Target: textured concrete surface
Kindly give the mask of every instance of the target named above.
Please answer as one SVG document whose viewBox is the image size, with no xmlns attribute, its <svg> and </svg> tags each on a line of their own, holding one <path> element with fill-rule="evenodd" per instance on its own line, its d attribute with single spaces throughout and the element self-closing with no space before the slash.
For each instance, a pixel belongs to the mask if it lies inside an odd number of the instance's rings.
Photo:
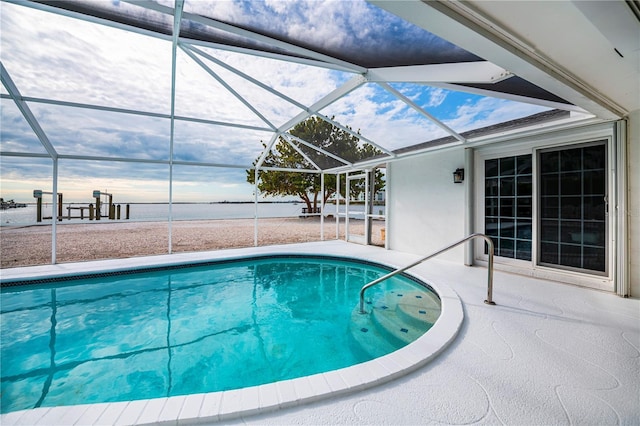
<svg viewBox="0 0 640 426">
<path fill-rule="evenodd" d="M 460 297 L 465 316 L 458 336 L 445 350 L 423 367 L 404 376 L 373 388 L 318 401 L 313 403 L 224 421 L 225 424 L 390 425 L 436 424 L 579 425 L 640 425 L 640 299 L 622 299 L 613 294 L 495 271 L 494 297 L 497 307 L 482 303 L 486 296 L 486 269 L 434 259 L 411 270 L 435 284 L 453 289 Z M 216 393 L 171 400 L 163 399 L 77 407 L 83 411 L 36 410 L 1 416 L 2 424 L 140 424 L 168 419 L 165 424 L 183 424 L 174 417 L 161 415 L 182 404 L 181 410 L 194 410 L 204 417 L 220 403 L 210 399 L 221 395 Z M 403 266 L 415 260 L 416 256 L 339 242 L 290 246 L 286 249 L 385 259 L 385 263 Z M 17 278 L 19 274 L 28 272 L 28 276 L 65 274 L 83 269 L 89 271 L 98 265 L 89 262 L 84 264 L 22 269 L 11 273 Z M 170 263 L 210 258 L 211 253 L 194 253 L 187 256 L 158 256 L 154 261 Z M 115 269 L 149 262 L 150 257 L 113 262 L 101 262 L 99 268 Z M 255 252 L 268 252 L 274 248 L 259 248 Z M 208 424 L 201 418 L 198 424 Z"/>
<path fill-rule="evenodd" d="M 309 405 L 237 420 L 233 424 L 419 424 L 596 425 L 640 425 L 640 299 L 622 299 L 615 295 L 563 284 L 497 272 L 495 276 L 494 299 L 499 305 L 493 307 L 483 304 L 486 292 L 486 270 L 433 260 L 416 268 L 420 273 L 452 287 L 462 298 L 465 315 L 463 327 L 453 344 L 426 366 L 407 376 L 370 390 Z"/>
</svg>

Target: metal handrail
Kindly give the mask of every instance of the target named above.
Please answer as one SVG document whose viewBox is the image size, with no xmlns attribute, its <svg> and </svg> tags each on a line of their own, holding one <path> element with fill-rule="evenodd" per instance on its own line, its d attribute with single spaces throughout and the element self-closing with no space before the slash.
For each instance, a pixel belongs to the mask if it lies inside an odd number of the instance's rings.
<svg viewBox="0 0 640 426">
<path fill-rule="evenodd" d="M 488 272 L 487 299 L 483 302 L 489 305 L 495 305 L 492 299 L 493 285 L 493 266 L 494 244 L 491 238 L 481 233 L 474 233 L 423 258 L 407 266 L 389 273 L 363 286 L 360 292 L 360 300 L 359 309 L 361 314 L 365 314 L 366 312 L 364 308 L 364 294 L 367 289 L 409 269 L 446 251 L 474 238 L 483 238 L 487 243 L 489 247 L 488 260 Z"/>
</svg>

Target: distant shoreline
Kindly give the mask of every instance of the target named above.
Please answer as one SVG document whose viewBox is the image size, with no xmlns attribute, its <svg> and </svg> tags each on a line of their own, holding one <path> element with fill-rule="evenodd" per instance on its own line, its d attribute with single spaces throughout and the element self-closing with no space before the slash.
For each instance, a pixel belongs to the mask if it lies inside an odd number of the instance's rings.
<svg viewBox="0 0 640 426">
<path fill-rule="evenodd" d="M 57 241 L 57 263 L 63 263 L 167 254 L 169 242 L 169 222 L 105 221 L 104 222 L 70 223 L 56 227 Z M 173 221 L 171 225 L 172 253 L 254 247 L 254 219 L 216 219 L 212 220 L 185 220 Z M 7 268 L 51 264 L 51 223 L 34 226 L 12 227 L 0 227 L 0 268 Z M 321 241 L 319 217 L 297 218 L 259 218 L 258 246 Z M 336 226 L 334 218 L 324 221 L 324 240 L 336 239 Z M 373 221 L 372 239 L 374 244 L 383 245 L 381 230 L 384 226 L 384 221 Z M 350 224 L 350 232 L 360 234 L 365 230 L 361 220 Z M 344 238 L 344 222 L 339 224 L 339 238 Z"/>
<path fill-rule="evenodd" d="M 184 202 L 173 202 L 170 204 L 179 205 L 183 205 L 194 204 L 198 205 L 217 204 L 254 204 L 254 201 L 207 201 L 195 202 L 188 201 Z M 127 205 L 125 204 L 148 205 L 168 205 L 170 202 L 141 202 L 137 201 L 133 202 L 123 201 L 125 202 L 114 202 L 114 204 Z M 258 204 L 292 204 L 296 205 L 301 204 L 306 204 L 302 201 L 258 201 Z M 91 201 L 77 201 L 69 202 L 63 201 L 62 205 L 89 205 L 93 200 Z M 34 206 L 38 204 L 35 202 L 26 202 L 22 203 L 16 203 L 22 206 Z M 364 201 L 350 201 L 350 204 L 364 205 Z M 372 204 L 376 206 L 384 205 L 386 203 L 379 201 L 374 201 Z M 335 201 L 331 200 L 325 204 L 335 205 Z M 47 202 L 43 202 L 44 205 L 49 206 L 53 203 L 49 201 Z M 341 205 L 345 204 L 345 200 L 341 200 Z"/>
</svg>

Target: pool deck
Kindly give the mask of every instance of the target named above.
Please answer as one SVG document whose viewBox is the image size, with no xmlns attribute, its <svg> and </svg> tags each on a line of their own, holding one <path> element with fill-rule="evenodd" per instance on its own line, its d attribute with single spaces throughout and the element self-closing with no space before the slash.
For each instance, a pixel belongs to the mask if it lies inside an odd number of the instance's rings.
<svg viewBox="0 0 640 426">
<path fill-rule="evenodd" d="M 493 297 L 498 306 L 485 305 L 487 269 L 433 259 L 410 270 L 416 275 L 426 278 L 436 286 L 454 290 L 462 302 L 464 319 L 454 340 L 428 363 L 403 376 L 368 389 L 359 389 L 304 404 L 280 409 L 277 395 L 266 413 L 255 409 L 236 418 L 222 417 L 223 424 L 341 424 L 460 424 L 557 425 L 561 424 L 640 425 L 640 300 L 621 298 L 613 294 L 495 271 Z M 342 255 L 379 261 L 400 267 L 418 259 L 415 255 L 334 241 L 329 242 L 204 253 L 196 253 L 110 261 L 2 270 L 2 280 L 105 269 L 117 269 L 155 262 L 184 262 L 231 256 L 280 252 Z M 0 417 L 1 425 L 24 424 L 191 424 L 194 420 L 180 421 L 180 413 L 190 410 L 207 411 L 206 398 L 201 398 L 197 408 L 187 406 L 193 399 L 176 397 L 167 399 L 81 406 L 61 417 L 57 409 L 41 409 L 5 414 Z M 215 418 L 200 418 L 199 424 L 214 423 Z M 90 422 L 88 413 L 96 413 Z M 242 400 L 234 402 L 241 409 Z"/>
</svg>

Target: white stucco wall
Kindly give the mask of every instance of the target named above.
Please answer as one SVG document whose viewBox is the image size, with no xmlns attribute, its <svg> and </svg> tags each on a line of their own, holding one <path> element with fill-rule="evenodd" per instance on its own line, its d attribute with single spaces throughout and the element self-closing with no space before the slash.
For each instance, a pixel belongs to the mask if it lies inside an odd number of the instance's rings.
<svg viewBox="0 0 640 426">
<path fill-rule="evenodd" d="M 631 261 L 630 274 L 629 276 L 631 289 L 631 297 L 640 298 L 640 110 L 637 110 L 630 114 L 628 131 L 629 133 L 627 150 L 628 170 L 628 207 L 629 215 L 628 219 L 629 241 L 629 253 Z"/>
<path fill-rule="evenodd" d="M 452 174 L 458 168 L 464 168 L 464 150 L 461 148 L 414 157 L 389 164 L 389 217 L 387 223 L 389 231 L 389 245 L 391 249 L 426 255 L 464 237 L 465 199 L 465 191 L 464 184 L 454 184 Z M 464 261 L 464 247 L 458 247 L 442 254 L 439 258 L 460 262 Z"/>
</svg>

